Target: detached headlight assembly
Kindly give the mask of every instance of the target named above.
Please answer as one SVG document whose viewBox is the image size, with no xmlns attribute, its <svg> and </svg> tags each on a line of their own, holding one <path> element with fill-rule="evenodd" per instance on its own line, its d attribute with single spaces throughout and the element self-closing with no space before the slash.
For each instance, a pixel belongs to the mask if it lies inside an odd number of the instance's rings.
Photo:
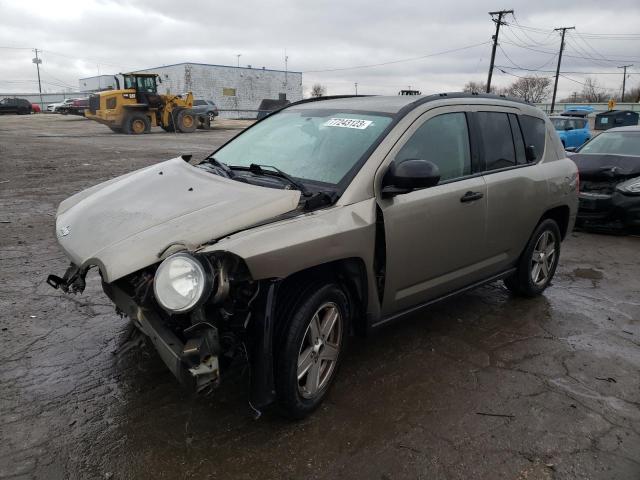
<svg viewBox="0 0 640 480">
<path fill-rule="evenodd" d="M 617 185 L 616 189 L 621 192 L 625 194 L 640 195 L 640 177 L 636 177 Z"/>
<path fill-rule="evenodd" d="M 211 282 L 210 267 L 191 255 L 184 253 L 177 253 L 164 260 L 157 269 L 154 281 L 154 293 L 157 301 L 167 312 L 182 313 L 189 311 L 206 299 L 210 292 Z"/>
</svg>

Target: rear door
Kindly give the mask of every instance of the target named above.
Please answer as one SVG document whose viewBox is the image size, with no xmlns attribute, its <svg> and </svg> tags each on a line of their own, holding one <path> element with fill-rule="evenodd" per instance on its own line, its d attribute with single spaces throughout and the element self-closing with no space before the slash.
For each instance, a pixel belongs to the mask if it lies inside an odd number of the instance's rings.
<svg viewBox="0 0 640 480">
<path fill-rule="evenodd" d="M 415 159 L 430 160 L 440 167 L 441 179 L 438 185 L 388 198 L 379 198 L 378 202 L 384 217 L 386 252 L 386 274 L 382 314 L 388 315 L 408 308 L 462 287 L 482 277 L 485 235 L 486 203 L 486 186 L 481 174 L 475 173 L 468 124 L 468 116 L 463 106 L 435 108 L 422 115 L 400 139 L 389 155 L 394 160 Z"/>
<path fill-rule="evenodd" d="M 497 273 L 515 264 L 526 244 L 539 218 L 541 206 L 538 200 L 546 198 L 547 183 L 535 165 L 543 158 L 545 145 L 545 122 L 538 118 L 525 115 L 519 115 L 512 111 L 494 110 L 474 113 L 474 126 L 478 132 L 485 180 L 487 187 L 488 216 L 487 227 L 487 259 L 493 272 Z M 525 147 L 530 147 L 536 158 L 527 162 Z"/>
</svg>

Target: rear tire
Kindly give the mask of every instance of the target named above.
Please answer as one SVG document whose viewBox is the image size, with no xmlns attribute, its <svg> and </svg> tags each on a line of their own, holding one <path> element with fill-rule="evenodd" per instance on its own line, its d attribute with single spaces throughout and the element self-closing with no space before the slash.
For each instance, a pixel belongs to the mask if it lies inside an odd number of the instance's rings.
<svg viewBox="0 0 640 480">
<path fill-rule="evenodd" d="M 134 135 L 142 134 L 150 132 L 151 127 L 149 117 L 144 114 L 135 112 L 128 115 L 125 119 L 123 127 L 123 132 L 127 134 L 136 134 Z"/>
<path fill-rule="evenodd" d="M 312 290 L 302 289 L 306 296 L 299 299 L 285 320 L 287 324 L 280 339 L 275 372 L 276 392 L 281 411 L 285 416 L 295 419 L 301 419 L 308 415 L 322 403 L 334 380 L 346 343 L 349 317 L 351 311 L 347 294 L 336 283 L 326 283 Z"/>
<path fill-rule="evenodd" d="M 505 285 L 513 293 L 527 297 L 533 297 L 542 293 L 549 285 L 555 273 L 558 263 L 560 252 L 560 243 L 561 235 L 557 223 L 551 219 L 545 219 L 537 226 L 528 243 L 518 263 L 516 272 L 504 280 Z"/>
</svg>

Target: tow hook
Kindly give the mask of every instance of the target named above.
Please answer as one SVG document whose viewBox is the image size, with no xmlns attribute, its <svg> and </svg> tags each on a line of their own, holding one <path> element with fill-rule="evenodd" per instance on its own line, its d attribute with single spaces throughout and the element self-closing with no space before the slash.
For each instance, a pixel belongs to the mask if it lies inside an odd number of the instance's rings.
<svg viewBox="0 0 640 480">
<path fill-rule="evenodd" d="M 85 277 L 88 269 L 82 269 L 72 263 L 67 269 L 63 277 L 61 277 L 51 274 L 47 278 L 45 282 L 55 289 L 61 289 L 66 293 L 82 293 L 86 286 Z"/>
</svg>

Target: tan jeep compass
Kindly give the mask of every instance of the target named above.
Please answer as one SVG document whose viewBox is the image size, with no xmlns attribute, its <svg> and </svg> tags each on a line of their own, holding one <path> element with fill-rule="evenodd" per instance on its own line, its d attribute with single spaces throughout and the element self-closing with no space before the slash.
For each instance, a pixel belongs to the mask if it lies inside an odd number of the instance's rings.
<svg viewBox="0 0 640 480">
<path fill-rule="evenodd" d="M 538 295 L 549 285 L 558 263 L 561 241 L 573 227 L 576 212 L 578 179 L 576 166 L 567 158 L 552 124 L 539 109 L 521 102 L 490 95 L 442 94 L 430 96 L 364 97 L 330 98 L 298 102 L 261 120 L 194 166 L 183 156 L 99 184 L 62 202 L 57 212 L 56 231 L 60 245 L 73 263 L 62 278 L 51 275 L 47 282 L 67 292 L 83 291 L 88 268 L 98 267 L 104 290 L 115 304 L 154 345 L 163 361 L 181 382 L 201 392 L 216 387 L 234 362 L 249 361 L 252 405 L 259 410 L 276 401 L 290 417 L 303 417 L 319 405 L 335 378 L 348 334 L 360 334 L 471 287 L 502 279 L 513 293 L 527 296 Z"/>
</svg>

